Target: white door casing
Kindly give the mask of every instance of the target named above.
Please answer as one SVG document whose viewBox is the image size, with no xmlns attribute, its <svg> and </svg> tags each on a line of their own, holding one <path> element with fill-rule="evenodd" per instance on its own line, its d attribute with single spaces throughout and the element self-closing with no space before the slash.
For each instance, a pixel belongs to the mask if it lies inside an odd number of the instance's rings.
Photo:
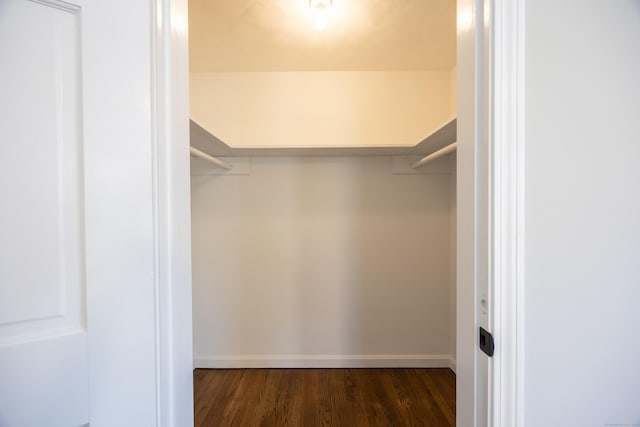
<svg viewBox="0 0 640 427">
<path fill-rule="evenodd" d="M 157 130 L 155 161 L 156 182 L 157 242 L 158 307 L 159 355 L 160 425 L 174 427 L 193 425 L 193 350 L 192 327 L 191 246 L 191 212 L 190 189 L 188 39 L 188 0 L 155 0 L 153 14 L 155 18 L 152 61 L 155 66 L 154 92 L 156 109 L 153 128 Z"/>
<path fill-rule="evenodd" d="M 467 145 L 462 157 L 469 168 L 463 175 L 467 174 L 467 194 L 474 194 L 475 224 L 474 234 L 469 233 L 466 239 L 476 238 L 473 253 L 468 253 L 467 263 L 459 266 L 474 272 L 475 287 L 463 282 L 459 292 L 467 292 L 466 308 L 472 308 L 473 318 L 469 319 L 463 313 L 460 327 L 467 331 L 468 338 L 461 346 L 475 345 L 473 354 L 464 355 L 475 370 L 459 379 L 464 387 L 459 387 L 459 425 L 516 427 L 523 423 L 523 289 L 523 257 L 524 235 L 523 225 L 524 171 L 524 0 L 506 2 L 495 0 L 479 0 L 459 3 L 459 36 L 463 43 L 459 59 L 470 64 L 474 57 L 475 72 L 458 64 L 460 76 L 467 81 L 466 91 L 459 92 L 460 98 L 476 100 L 473 107 L 467 104 L 467 111 L 459 112 L 459 123 L 466 127 L 470 137 L 472 129 L 476 132 L 474 144 Z M 495 353 L 491 359 L 478 350 L 478 325 L 490 330 L 495 340 Z M 458 212 L 470 222 L 472 212 Z M 472 71 L 475 87 L 471 89 Z M 474 341 L 469 340 L 472 329 Z M 474 264 L 468 262 L 473 256 Z M 459 99 L 458 106 L 465 102 Z"/>
<path fill-rule="evenodd" d="M 491 314 L 491 327 L 496 340 L 496 352 L 491 365 L 489 394 L 491 403 L 490 410 L 492 427 L 522 427 L 524 422 L 524 377 L 523 373 L 524 325 L 524 179 L 524 101 L 525 97 L 524 64 L 525 41 L 524 32 L 525 0 L 515 0 L 510 2 L 494 1 L 491 27 L 493 48 L 491 82 L 491 121 L 492 125 L 491 186 L 491 280 L 493 300 Z"/>
</svg>

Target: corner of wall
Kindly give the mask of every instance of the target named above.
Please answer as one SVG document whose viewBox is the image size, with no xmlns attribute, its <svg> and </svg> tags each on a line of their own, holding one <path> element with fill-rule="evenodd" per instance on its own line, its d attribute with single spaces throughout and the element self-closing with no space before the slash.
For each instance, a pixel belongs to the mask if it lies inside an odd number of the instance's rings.
<svg viewBox="0 0 640 427">
<path fill-rule="evenodd" d="M 452 197 L 451 201 L 450 222 L 450 301 L 450 327 L 451 345 L 450 349 L 454 366 L 452 369 L 455 373 L 455 360 L 457 357 L 456 347 L 457 325 L 457 198 L 457 157 L 453 163 L 451 191 Z"/>
<path fill-rule="evenodd" d="M 450 70 L 449 77 L 449 110 L 451 118 L 457 116 L 457 66 L 455 66 Z"/>
</svg>

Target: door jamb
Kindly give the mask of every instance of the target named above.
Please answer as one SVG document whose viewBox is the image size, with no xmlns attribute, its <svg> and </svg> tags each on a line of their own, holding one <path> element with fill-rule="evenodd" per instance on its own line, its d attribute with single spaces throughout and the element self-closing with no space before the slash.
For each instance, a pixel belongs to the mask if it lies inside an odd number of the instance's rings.
<svg viewBox="0 0 640 427">
<path fill-rule="evenodd" d="M 153 160 L 154 228 L 154 272 L 156 288 L 156 384 L 157 426 L 180 427 L 194 424 L 192 329 L 191 236 L 190 203 L 189 105 L 188 48 L 188 0 L 154 0 L 151 4 L 151 37 L 150 56 L 152 75 L 151 99 Z"/>
</svg>

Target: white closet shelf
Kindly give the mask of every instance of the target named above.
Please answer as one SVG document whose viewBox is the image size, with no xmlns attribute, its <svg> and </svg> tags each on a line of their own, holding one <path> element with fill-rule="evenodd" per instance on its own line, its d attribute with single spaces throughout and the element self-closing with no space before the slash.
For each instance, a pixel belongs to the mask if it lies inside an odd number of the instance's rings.
<svg viewBox="0 0 640 427">
<path fill-rule="evenodd" d="M 437 129 L 414 146 L 350 147 L 290 147 L 239 148 L 231 147 L 194 121 L 190 119 L 190 134 L 191 146 L 211 156 L 220 157 L 257 157 L 276 156 L 280 157 L 317 156 L 426 156 L 439 150 L 457 141 L 456 123 L 457 119 L 453 118 Z"/>
</svg>

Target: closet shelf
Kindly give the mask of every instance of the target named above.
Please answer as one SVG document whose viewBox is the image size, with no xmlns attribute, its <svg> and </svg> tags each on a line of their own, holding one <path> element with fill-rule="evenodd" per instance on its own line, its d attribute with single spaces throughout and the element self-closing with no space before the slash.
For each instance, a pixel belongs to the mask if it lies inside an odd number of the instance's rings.
<svg viewBox="0 0 640 427">
<path fill-rule="evenodd" d="M 325 156 L 427 156 L 457 141 L 456 123 L 458 119 L 454 118 L 447 122 L 414 146 L 404 147 L 295 147 L 238 148 L 231 147 L 194 121 L 190 119 L 190 134 L 191 146 L 207 155 L 215 157 L 270 157 Z"/>
</svg>

